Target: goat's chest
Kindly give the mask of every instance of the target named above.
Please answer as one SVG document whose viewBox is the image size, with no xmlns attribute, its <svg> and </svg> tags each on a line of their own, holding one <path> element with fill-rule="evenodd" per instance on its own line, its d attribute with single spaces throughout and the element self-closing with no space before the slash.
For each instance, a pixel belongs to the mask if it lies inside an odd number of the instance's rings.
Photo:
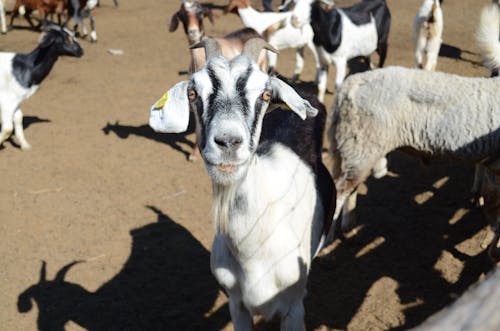
<svg viewBox="0 0 500 331">
<path fill-rule="evenodd" d="M 321 223 L 321 212 L 318 213 L 318 198 L 315 187 L 315 177 L 309 168 L 296 157 L 286 162 L 274 163 L 264 159 L 255 168 L 250 170 L 245 183 L 237 193 L 245 197 L 245 207 L 231 214 L 228 220 L 227 231 L 216 236 L 212 253 L 212 269 L 220 284 L 230 291 L 237 289 L 248 308 L 253 307 L 262 314 L 267 314 L 258 308 L 286 289 L 305 281 L 312 256 L 320 237 L 316 225 Z"/>
</svg>

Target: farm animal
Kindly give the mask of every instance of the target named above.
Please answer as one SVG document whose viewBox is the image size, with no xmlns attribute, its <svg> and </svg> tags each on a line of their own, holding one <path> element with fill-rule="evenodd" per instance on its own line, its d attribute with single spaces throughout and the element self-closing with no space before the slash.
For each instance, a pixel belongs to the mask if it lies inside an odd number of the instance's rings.
<svg viewBox="0 0 500 331">
<path fill-rule="evenodd" d="M 476 78 L 468 78 L 450 74 L 397 67 L 390 67 L 350 76 L 343 84 L 336 94 L 330 117 L 328 130 L 334 164 L 333 174 L 337 190 L 337 207 L 335 218 L 339 216 L 342 208 L 342 227 L 345 232 L 355 224 L 353 212 L 356 200 L 356 188 L 372 173 L 380 178 L 387 172 L 385 155 L 396 148 L 418 156 L 428 158 L 445 158 L 472 163 L 480 163 L 492 169 L 496 173 L 500 173 L 500 168 L 495 168 L 493 162 L 500 152 L 500 79 Z"/>
<path fill-rule="evenodd" d="M 309 11 L 310 4 L 312 0 L 295 0 L 295 7 L 293 11 L 280 13 L 268 12 L 260 12 L 251 7 L 249 0 L 230 0 L 230 1 L 224 12 L 237 12 L 245 26 L 252 28 L 262 35 L 272 46 L 278 50 L 288 49 L 289 48 L 296 49 L 296 62 L 294 72 L 291 81 L 297 81 L 303 69 L 304 65 L 304 50 L 306 46 L 310 49 L 315 60 L 317 72 L 319 72 L 319 58 L 313 40 L 314 33 L 309 22 L 305 22 L 299 25 L 293 22 L 293 16 L 302 11 Z M 277 54 L 268 52 L 269 72 L 274 72 L 277 65 Z"/>
<path fill-rule="evenodd" d="M 213 15 L 210 8 L 204 6 L 198 1 L 191 2 L 183 1 L 180 10 L 173 15 L 170 21 L 170 32 L 176 31 L 180 21 L 183 25 L 189 44 L 191 45 L 206 38 L 203 23 L 203 18 L 208 16 L 213 24 Z M 214 38 L 218 43 L 223 55 L 229 59 L 233 58 L 241 53 L 244 43 L 251 38 L 260 38 L 261 36 L 254 30 L 250 28 L 244 28 L 228 34 L 221 38 Z M 205 55 L 203 47 L 202 48 L 190 49 L 191 55 L 191 61 L 189 71 L 190 75 L 197 71 L 205 65 Z M 192 153 L 189 157 L 189 161 L 195 161 L 199 156 L 199 151 L 196 143 Z M 262 70 L 267 70 L 267 61 L 265 55 L 259 58 L 258 63 Z"/>
<path fill-rule="evenodd" d="M 498 76 L 500 69 L 500 0 L 493 0 L 492 4 L 484 7 L 481 12 L 479 24 L 476 35 L 477 44 L 486 67 L 490 69 L 492 77 Z"/>
<path fill-rule="evenodd" d="M 31 19 L 31 13 L 37 9 L 40 19 L 38 27 L 47 25 L 47 15 L 53 13 L 57 14 L 59 19 L 59 26 L 61 23 L 61 16 L 63 13 L 66 5 L 65 0 L 16 0 L 11 15 L 11 20 L 9 25 L 9 29 L 12 29 L 14 20 L 20 13 L 24 16 L 32 28 L 36 28 Z M 24 11 L 24 15 L 20 12 Z"/>
<path fill-rule="evenodd" d="M 97 4 L 97 0 L 70 0 L 68 3 L 68 19 L 65 24 L 66 25 L 70 18 L 73 17 L 73 29 L 77 37 L 80 36 L 79 30 L 78 28 L 81 23 L 82 27 L 82 36 L 85 38 L 87 35 L 87 31 L 86 27 L 84 23 L 84 17 L 89 15 L 91 33 L 90 34 L 90 38 L 91 42 L 97 42 L 97 33 L 95 29 L 95 8 Z"/>
<path fill-rule="evenodd" d="M 22 125 L 23 115 L 19 105 L 33 94 L 34 94 L 42 82 L 50 72 L 52 68 L 59 56 L 64 55 L 79 57 L 83 55 L 83 50 L 74 37 L 68 30 L 54 25 L 48 25 L 42 34 L 39 45 L 30 53 L 26 54 L 13 53 L 9 52 L 0 52 L 0 108 L 1 118 L 0 145 L 11 135 L 13 130 L 20 146 L 24 150 L 32 148 L 25 139 Z"/>
<path fill-rule="evenodd" d="M 303 99 L 286 83 L 261 71 L 256 62 L 262 46 L 273 49 L 261 39 L 251 39 L 245 45 L 242 55 L 229 60 L 221 56 L 221 52 L 214 40 L 208 39 L 193 47 L 204 46 L 207 54 L 206 66 L 194 74 L 189 81 L 180 82 L 168 91 L 168 98 L 162 106 L 152 106 L 149 125 L 157 131 L 165 131 L 169 114 L 181 109 L 185 115 L 191 106 L 197 115 L 199 144 L 206 169 L 212 180 L 213 194 L 213 211 L 216 233 L 212 247 L 211 266 L 213 274 L 229 295 L 229 307 L 235 331 L 252 330 L 252 316 L 259 314 L 269 318 L 275 315 L 281 316 L 281 330 L 305 330 L 303 301 L 308 273 L 312 260 L 322 243 L 325 225 L 330 223 L 334 191 L 333 183 L 321 160 L 322 131 L 325 113 L 324 107 L 317 101 Z M 274 102 L 284 102 L 288 107 L 280 106 Z M 271 108 L 278 108 L 268 113 Z"/>
<path fill-rule="evenodd" d="M 415 59 L 416 67 L 421 69 L 434 71 L 436 67 L 440 48 L 442 43 L 443 21 L 443 15 L 440 4 L 443 0 L 424 0 L 415 18 L 413 28 L 413 36 L 415 47 Z M 425 65 L 423 61 L 425 55 Z"/>
<path fill-rule="evenodd" d="M 3 35 L 4 34 L 7 32 L 6 21 L 5 11 L 4 4 L 4 0 L 0 0 L 0 31 Z"/>
<path fill-rule="evenodd" d="M 383 66 L 386 58 L 391 20 L 391 16 L 385 0 L 365 0 L 348 8 L 333 8 L 325 10 L 323 3 L 319 1 L 313 2 L 311 6 L 310 17 L 311 25 L 314 31 L 314 42 L 317 48 L 321 64 L 318 80 L 318 99 L 323 102 L 326 89 L 329 64 L 334 63 L 336 68 L 335 88 L 338 89 L 346 76 L 347 61 L 357 57 L 364 57 L 371 67 L 370 54 L 376 51 L 379 55 L 379 67 Z"/>
</svg>

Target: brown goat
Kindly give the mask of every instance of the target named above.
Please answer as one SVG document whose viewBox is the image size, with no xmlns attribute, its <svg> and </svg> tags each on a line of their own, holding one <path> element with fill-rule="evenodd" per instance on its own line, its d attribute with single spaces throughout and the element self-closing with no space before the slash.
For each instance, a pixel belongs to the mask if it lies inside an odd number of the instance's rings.
<svg viewBox="0 0 500 331">
<path fill-rule="evenodd" d="M 25 11 L 24 16 L 32 28 L 39 28 L 42 24 L 46 25 L 47 21 L 46 18 L 48 14 L 54 14 L 54 13 L 58 15 L 59 24 L 61 24 L 61 16 L 67 8 L 67 0 L 16 0 L 16 1 L 11 14 L 11 20 L 8 28 L 12 28 L 14 19 L 19 15 L 19 10 L 21 6 L 24 6 Z M 35 27 L 31 19 L 31 13 L 36 10 L 39 12 L 40 23 Z"/>
</svg>

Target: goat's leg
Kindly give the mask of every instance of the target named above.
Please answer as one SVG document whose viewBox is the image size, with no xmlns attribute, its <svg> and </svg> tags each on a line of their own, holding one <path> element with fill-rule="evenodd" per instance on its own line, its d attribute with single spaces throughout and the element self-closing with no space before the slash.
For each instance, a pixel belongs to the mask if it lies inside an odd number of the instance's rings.
<svg viewBox="0 0 500 331">
<path fill-rule="evenodd" d="M 311 51 L 312 52 L 315 63 L 316 69 L 316 75 L 314 83 L 317 85 L 319 81 L 319 76 L 321 65 L 321 64 L 317 49 L 312 40 L 310 40 L 307 44 L 308 47 Z"/>
<path fill-rule="evenodd" d="M 345 58 L 339 58 L 335 60 L 336 71 L 335 88 L 337 92 L 339 88 L 340 88 L 340 86 L 344 80 L 346 75 L 347 65 L 347 59 Z"/>
<path fill-rule="evenodd" d="M 490 258 L 494 264 L 498 264 L 500 261 L 500 235 L 499 230 L 495 231 L 493 239 L 490 244 L 488 250 L 488 254 Z"/>
<path fill-rule="evenodd" d="M 273 52 L 265 52 L 267 53 L 268 65 L 268 73 L 271 74 L 275 74 L 276 70 L 277 58 L 277 54 Z"/>
<path fill-rule="evenodd" d="M 91 32 L 90 34 L 91 42 L 97 42 L 97 35 L 95 27 L 95 11 L 96 10 L 92 9 L 90 11 L 89 9 L 90 25 Z"/>
<path fill-rule="evenodd" d="M 13 118 L 14 125 L 14 129 L 15 135 L 19 144 L 20 144 L 22 150 L 27 150 L 32 149 L 30 145 L 27 141 L 24 135 L 23 126 L 23 114 L 20 108 L 18 108 L 14 113 L 14 120 Z"/>
<path fill-rule="evenodd" d="M 346 233 L 350 231 L 355 227 L 357 223 L 356 218 L 354 211 L 356 207 L 357 201 L 357 189 L 355 189 L 348 197 L 342 209 L 342 215 L 341 226 L 342 232 Z"/>
<path fill-rule="evenodd" d="M 328 75 L 328 65 L 322 65 L 319 71 L 318 76 L 318 99 L 320 102 L 324 102 L 324 97 L 326 92 L 326 88 Z"/>
<path fill-rule="evenodd" d="M 0 146 L 2 145 L 4 141 L 8 139 L 11 135 L 13 131 L 13 118 L 16 107 L 3 102 L 4 103 L 0 103 L 1 115 L 1 123 L 2 125 L 0 133 Z"/>
<path fill-rule="evenodd" d="M 231 317 L 234 327 L 234 331 L 252 331 L 253 325 L 253 320 L 251 315 L 244 305 L 242 301 L 236 300 L 230 296 L 229 299 L 229 308 Z"/>
<path fill-rule="evenodd" d="M 7 31 L 6 22 L 5 11 L 3 3 L 3 0 L 0 0 L 0 30 L 2 34 L 5 34 Z"/>
<path fill-rule="evenodd" d="M 421 69 L 423 68 L 423 56 L 426 42 L 426 38 L 423 36 L 419 36 L 415 44 L 415 64 L 416 68 Z"/>
<path fill-rule="evenodd" d="M 292 75 L 291 81 L 293 82 L 297 81 L 303 69 L 304 65 L 304 47 L 301 47 L 296 50 L 296 63 L 293 76 Z"/>
<path fill-rule="evenodd" d="M 281 320 L 280 331 L 306 331 L 304 319 L 305 315 L 305 311 L 304 306 L 302 300 L 298 300 L 298 301 L 292 304 L 289 310 L 285 316 L 283 316 Z"/>
<path fill-rule="evenodd" d="M 429 40 L 427 44 L 426 61 L 426 63 L 424 67 L 425 70 L 434 71 L 436 67 L 441 43 L 441 40 L 436 38 L 432 38 L 434 39 Z"/>
<path fill-rule="evenodd" d="M 388 44 L 387 41 L 380 43 L 378 46 L 377 52 L 379 56 L 379 62 L 378 67 L 381 68 L 383 67 L 387 56 L 387 54 Z"/>
</svg>

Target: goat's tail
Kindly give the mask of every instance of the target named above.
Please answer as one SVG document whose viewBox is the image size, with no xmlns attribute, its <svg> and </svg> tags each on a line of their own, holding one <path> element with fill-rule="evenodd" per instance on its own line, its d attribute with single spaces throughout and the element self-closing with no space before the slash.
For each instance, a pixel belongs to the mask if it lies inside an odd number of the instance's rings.
<svg viewBox="0 0 500 331">
<path fill-rule="evenodd" d="M 491 71 L 498 71 L 500 68 L 500 8 L 499 4 L 492 3 L 492 4 L 485 6 L 482 10 L 476 36 L 477 43 L 484 63 Z"/>
</svg>

